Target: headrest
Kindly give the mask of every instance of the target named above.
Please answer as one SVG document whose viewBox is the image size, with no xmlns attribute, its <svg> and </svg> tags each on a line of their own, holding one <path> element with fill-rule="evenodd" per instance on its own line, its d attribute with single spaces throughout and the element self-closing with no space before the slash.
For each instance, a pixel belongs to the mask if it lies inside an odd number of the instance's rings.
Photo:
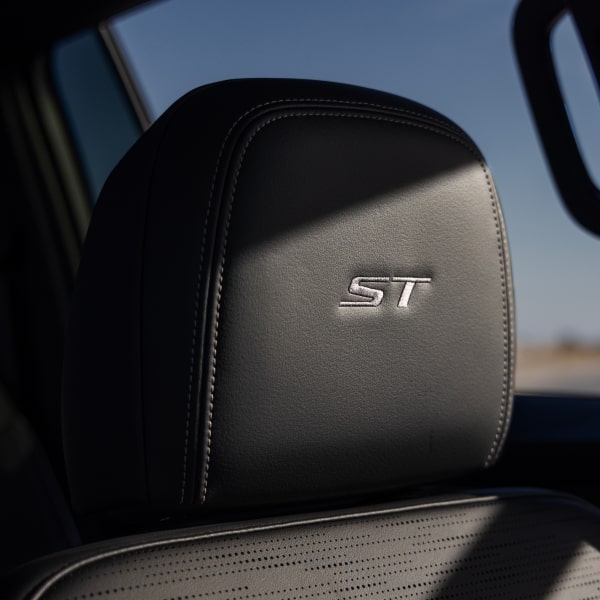
<svg viewBox="0 0 600 600">
<path fill-rule="evenodd" d="M 493 463 L 505 437 L 511 406 L 514 338 L 511 279 L 505 230 L 492 178 L 476 146 L 456 125 L 429 109 L 396 96 L 347 85 L 297 80 L 237 80 L 206 86 L 190 92 L 163 115 L 120 162 L 105 185 L 91 223 L 76 284 L 66 356 L 63 415 L 67 466 L 74 505 L 81 513 L 142 507 L 164 510 L 245 508 L 362 495 L 452 477 Z"/>
</svg>

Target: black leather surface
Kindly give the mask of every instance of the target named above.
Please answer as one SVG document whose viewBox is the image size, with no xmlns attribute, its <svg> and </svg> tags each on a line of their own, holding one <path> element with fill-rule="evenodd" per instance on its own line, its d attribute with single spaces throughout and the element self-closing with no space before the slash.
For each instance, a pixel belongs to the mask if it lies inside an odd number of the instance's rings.
<svg viewBox="0 0 600 600">
<path fill-rule="evenodd" d="M 468 137 L 440 115 L 404 99 L 351 86 L 288 80 L 247 80 L 211 85 L 189 93 L 162 117 L 119 164 L 102 193 L 86 243 L 75 296 L 65 372 L 64 409 L 66 455 L 74 505 L 81 512 L 149 506 L 158 509 L 259 506 L 357 494 L 435 480 L 480 468 L 494 461 L 506 432 L 512 393 L 513 318 L 510 267 L 500 207 L 485 163 Z M 350 282 L 356 277 L 389 279 L 363 284 L 384 292 L 379 306 L 349 306 L 340 304 L 370 299 L 348 293 Z M 416 283 L 406 306 L 397 306 L 407 284 L 391 277 L 431 279 Z"/>
<path fill-rule="evenodd" d="M 67 552 L 28 567 L 5 582 L 5 600 L 80 600 L 93 598 L 128 599 L 160 598 L 165 600 L 215 598 L 246 600 L 261 598 L 305 600 L 311 598 L 380 599 L 388 598 L 449 600 L 508 598 L 512 600 L 586 598 L 599 597 L 600 548 L 599 517 L 598 510 L 575 499 L 547 494 L 515 493 L 499 496 L 428 499 L 413 507 L 404 505 L 364 507 L 359 513 L 343 512 L 299 516 L 292 521 L 263 521 L 124 539 Z"/>
<path fill-rule="evenodd" d="M 70 514 L 66 500 L 42 446 L 25 417 L 16 410 L 8 393 L 0 382 L 0 574 L 28 561 L 81 543 L 77 530 Z"/>
</svg>

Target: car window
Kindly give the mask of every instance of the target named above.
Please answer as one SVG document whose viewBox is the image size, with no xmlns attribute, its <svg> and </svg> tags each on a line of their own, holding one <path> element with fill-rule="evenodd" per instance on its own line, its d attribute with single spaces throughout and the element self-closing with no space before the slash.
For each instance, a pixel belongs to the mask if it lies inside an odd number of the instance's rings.
<svg viewBox="0 0 600 600">
<path fill-rule="evenodd" d="M 97 31 L 91 30 L 75 36 L 59 45 L 52 54 L 51 67 L 57 93 L 62 101 L 70 130 L 81 159 L 81 163 L 88 186 L 91 201 L 95 202 L 108 175 L 118 161 L 141 134 L 142 129 L 100 35 Z"/>
<path fill-rule="evenodd" d="M 600 242 L 574 224 L 562 207 L 545 164 L 519 78 L 511 44 L 511 29 L 516 0 L 426 0 L 418 2 L 339 0 L 293 2 L 272 0 L 211 2 L 192 0 L 174 0 L 141 8 L 112 22 L 112 30 L 129 62 L 154 119 L 185 91 L 210 82 L 237 77 L 295 77 L 331 80 L 377 88 L 411 98 L 442 112 L 463 127 L 481 148 L 495 178 L 504 207 L 512 253 L 516 295 L 518 344 L 517 389 L 521 391 L 546 391 L 600 393 L 600 279 L 599 275 Z M 557 32 L 559 51 L 568 54 L 579 52 L 573 31 L 564 27 Z M 580 73 L 567 69 L 571 94 L 575 99 L 588 84 Z M 578 117 L 584 122 L 598 116 L 586 114 L 588 103 Z"/>
<path fill-rule="evenodd" d="M 597 187 L 600 181 L 600 123 L 600 109 L 596 84 L 581 42 L 577 34 L 574 21 L 570 14 L 566 14 L 559 21 L 552 31 L 550 41 L 559 83 L 579 148 L 588 171 Z"/>
</svg>

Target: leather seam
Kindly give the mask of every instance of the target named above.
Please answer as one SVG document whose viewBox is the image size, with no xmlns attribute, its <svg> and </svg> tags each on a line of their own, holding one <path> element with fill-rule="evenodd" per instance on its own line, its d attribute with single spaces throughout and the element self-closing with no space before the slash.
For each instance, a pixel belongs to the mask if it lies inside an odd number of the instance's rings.
<svg viewBox="0 0 600 600">
<path fill-rule="evenodd" d="M 229 229 L 238 181 L 244 159 L 249 147 L 259 132 L 268 125 L 286 118 L 313 117 L 354 118 L 399 124 L 426 130 L 448 138 L 458 143 L 474 155 L 483 172 L 490 196 L 493 217 L 496 230 L 499 255 L 503 311 L 503 383 L 499 417 L 495 435 L 485 463 L 486 467 L 492 462 L 499 448 L 505 421 L 509 382 L 509 366 L 508 313 L 506 279 L 506 270 L 504 258 L 504 242 L 501 232 L 496 199 L 487 169 L 480 154 L 462 138 L 426 125 L 380 115 L 355 114 L 324 111 L 316 110 L 308 112 L 299 112 L 274 116 L 264 121 L 252 132 L 240 154 L 232 187 L 231 196 L 228 206 L 223 241 L 223 248 L 220 260 L 215 321 L 213 333 L 208 425 L 207 432 L 206 457 L 200 504 L 204 504 L 207 496 L 210 459 L 217 363 L 217 352 L 220 309 Z M 231 128 L 228 136 L 236 124 L 245 116 L 241 116 Z"/>
<path fill-rule="evenodd" d="M 198 327 L 198 318 L 200 299 L 200 293 L 203 270 L 206 241 L 212 205 L 213 196 L 216 180 L 216 171 L 211 183 L 211 187 L 207 204 L 200 249 L 200 256 L 196 280 L 192 335 L 188 381 L 188 391 L 186 407 L 184 447 L 182 471 L 182 482 L 180 496 L 180 505 L 184 503 L 185 490 L 187 481 L 188 457 L 189 448 L 191 405 L 191 400 L 193 388 L 193 377 L 195 362 L 196 346 L 196 342 Z M 217 160 L 217 173 L 218 168 L 225 145 L 224 143 L 221 147 Z"/>
<path fill-rule="evenodd" d="M 510 353 L 509 324 L 512 320 L 511 315 L 512 311 L 508 299 L 508 276 L 505 255 L 505 237 L 502 233 L 500 209 L 489 172 L 483 160 L 479 157 L 479 162 L 485 177 L 492 206 L 492 212 L 497 234 L 497 239 L 502 297 L 503 347 L 503 376 L 502 397 L 498 422 L 493 440 L 484 465 L 485 469 L 494 462 L 500 449 L 506 422 L 507 407 L 509 403 L 511 384 L 510 372 L 511 368 Z"/>
<path fill-rule="evenodd" d="M 499 251 L 505 275 L 505 288 L 503 296 L 506 314 L 504 318 L 505 336 L 505 366 L 506 396 L 503 409 L 504 413 L 500 418 L 495 439 L 495 450 L 490 450 L 490 458 L 485 464 L 486 468 L 495 462 L 508 434 L 512 410 L 512 404 L 509 399 L 513 397 L 514 389 L 514 377 L 511 376 L 514 368 L 515 342 L 514 297 L 512 283 L 512 274 L 507 236 L 504 220 L 502 214 L 502 208 L 498 200 L 494 186 L 492 182 L 492 198 L 497 210 L 497 216 L 501 247 Z"/>
<path fill-rule="evenodd" d="M 199 262 L 196 283 L 189 371 L 184 431 L 184 445 L 182 471 L 182 482 L 180 494 L 180 505 L 183 505 L 188 477 L 188 462 L 190 429 L 191 403 L 193 388 L 193 376 L 195 363 L 200 293 L 204 262 L 208 225 L 212 208 L 215 187 L 224 151 L 231 135 L 240 122 L 254 112 L 263 108 L 280 104 L 296 102 L 313 102 L 337 104 L 347 106 L 356 106 L 388 110 L 392 112 L 410 115 L 429 120 L 452 129 L 458 135 L 464 135 L 462 131 L 451 123 L 435 117 L 414 111 L 400 108 L 365 102 L 324 98 L 285 98 L 258 104 L 246 111 L 233 122 L 223 139 L 217 158 L 207 205 L 202 237 Z M 209 407 L 206 452 L 207 450 L 204 482 L 206 483 L 208 475 L 209 459 L 211 447 L 212 419 L 214 404 L 214 376 L 211 372 L 211 389 Z M 203 485 L 201 504 L 205 502 L 207 486 Z M 217 352 L 215 343 L 213 352 Z M 215 359 L 212 364 L 217 364 Z"/>
</svg>

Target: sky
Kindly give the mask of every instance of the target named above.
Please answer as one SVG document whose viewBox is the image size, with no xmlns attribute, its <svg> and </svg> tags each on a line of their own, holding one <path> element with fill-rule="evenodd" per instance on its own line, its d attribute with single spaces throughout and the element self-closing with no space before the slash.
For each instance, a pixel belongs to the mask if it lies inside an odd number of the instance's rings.
<svg viewBox="0 0 600 600">
<path fill-rule="evenodd" d="M 237 77 L 297 77 L 329 80 L 361 85 L 398 94 L 432 107 L 458 123 L 477 142 L 491 169 L 503 204 L 511 248 L 515 283 L 518 340 L 522 343 L 551 343 L 576 339 L 586 343 L 600 343 L 600 240 L 583 231 L 566 215 L 547 170 L 519 78 L 511 44 L 511 26 L 515 0 L 370 0 L 247 0 L 211 2 L 200 0 L 166 0 L 124 15 L 113 24 L 154 118 L 184 93 L 206 83 Z M 593 175 L 600 181 L 600 165 L 592 159 L 600 156 L 600 117 L 598 99 L 570 22 L 560 23 L 554 37 L 555 59 L 569 92 L 567 97 L 574 123 Z"/>
</svg>

